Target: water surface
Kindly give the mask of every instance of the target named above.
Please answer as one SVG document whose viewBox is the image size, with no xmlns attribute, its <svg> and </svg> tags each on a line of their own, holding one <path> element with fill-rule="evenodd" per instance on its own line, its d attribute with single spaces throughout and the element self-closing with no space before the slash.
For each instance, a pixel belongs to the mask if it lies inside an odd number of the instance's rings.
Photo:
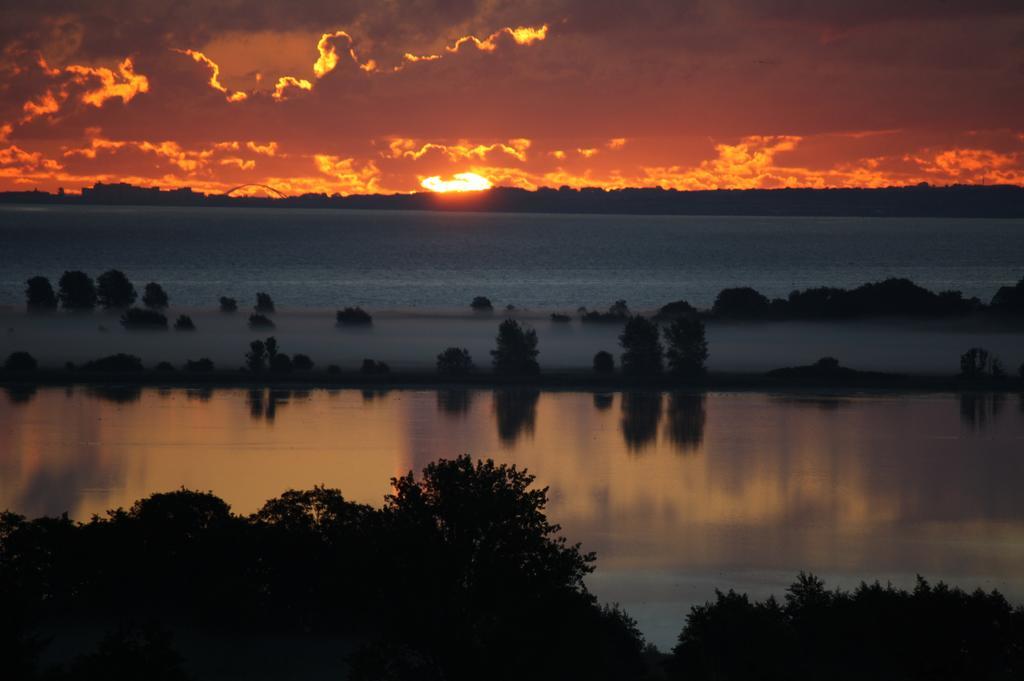
<svg viewBox="0 0 1024 681">
<path fill-rule="evenodd" d="M 853 586 L 861 577 L 911 585 L 916 573 L 969 587 L 998 588 L 1019 602 L 1024 597 L 1024 401 L 1018 395 L 839 395 L 739 393 L 608 393 L 512 391 L 203 390 L 76 387 L 8 390 L 0 398 L 0 506 L 32 516 L 65 512 L 81 520 L 157 491 L 186 487 L 215 492 L 244 514 L 288 488 L 307 488 L 321 483 L 340 488 L 348 499 L 379 505 L 391 477 L 462 452 L 526 466 L 550 492 L 549 516 L 563 525 L 566 536 L 598 554 L 598 571 L 587 580 L 601 600 L 620 602 L 638 621 L 647 637 L 663 648 L 670 646 L 690 606 L 712 597 L 714 588 L 737 588 L 759 596 L 780 592 L 799 569 L 816 571 L 834 583 Z"/>
<path fill-rule="evenodd" d="M 748 284 L 773 297 L 811 286 L 853 286 L 894 276 L 908 277 L 933 290 L 954 289 L 989 301 L 999 286 L 1016 283 L 1024 274 L 1024 220 L 905 218 L 848 218 L 489 214 L 439 212 L 130 207 L 0 206 L 0 305 L 21 305 L 25 279 L 41 273 L 55 281 L 65 269 L 81 269 L 95 276 L 111 267 L 121 269 L 140 285 L 152 280 L 162 282 L 176 305 L 213 306 L 223 294 L 249 302 L 259 290 L 270 292 L 279 304 L 294 307 L 330 307 L 357 303 L 377 309 L 463 307 L 476 295 L 489 295 L 496 303 L 539 308 L 605 307 L 619 298 L 642 310 L 682 298 L 706 308 L 721 288 Z"/>
</svg>

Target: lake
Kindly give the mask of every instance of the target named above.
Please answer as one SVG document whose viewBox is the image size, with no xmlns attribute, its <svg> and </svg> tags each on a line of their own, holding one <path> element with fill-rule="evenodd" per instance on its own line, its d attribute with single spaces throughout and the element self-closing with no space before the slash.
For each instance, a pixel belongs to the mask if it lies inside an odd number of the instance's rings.
<svg viewBox="0 0 1024 681">
<path fill-rule="evenodd" d="M 267 291 L 284 307 L 328 308 L 354 304 L 380 309 L 465 307 L 475 295 L 488 295 L 497 305 L 573 311 L 579 306 L 605 308 L 618 298 L 643 311 L 680 298 L 706 308 L 723 287 L 750 285 L 773 297 L 811 286 L 853 286 L 890 277 L 907 277 L 932 290 L 955 289 L 988 302 L 999 286 L 1016 283 L 1024 274 L 1024 224 L 1023 220 L 491 214 L 427 212 L 126 207 L 4 206 L 0 208 L 0 305 L 22 305 L 25 279 L 42 273 L 55 283 L 65 269 L 80 269 L 94 276 L 112 267 L 126 272 L 139 288 L 150 280 L 162 283 L 176 306 L 213 307 L 220 295 L 250 302 L 258 291 Z"/>
<path fill-rule="evenodd" d="M 621 602 L 649 639 L 664 649 L 670 648 L 690 607 L 713 597 L 714 588 L 734 588 L 755 595 L 779 594 L 800 570 L 813 570 L 834 585 L 854 586 L 862 578 L 910 586 L 918 573 L 967 587 L 998 588 L 1017 603 L 1024 599 L 1024 397 L 988 393 L 940 394 L 593 393 L 516 390 L 198 390 L 115 387 L 8 389 L 0 397 L 0 507 L 32 516 L 65 512 L 81 520 L 152 493 L 185 487 L 216 492 L 243 514 L 285 490 L 323 484 L 340 488 L 348 499 L 379 505 L 392 477 L 464 452 L 526 467 L 550 492 L 549 514 L 569 538 L 598 553 L 598 569 L 587 582 L 601 600 Z"/>
</svg>

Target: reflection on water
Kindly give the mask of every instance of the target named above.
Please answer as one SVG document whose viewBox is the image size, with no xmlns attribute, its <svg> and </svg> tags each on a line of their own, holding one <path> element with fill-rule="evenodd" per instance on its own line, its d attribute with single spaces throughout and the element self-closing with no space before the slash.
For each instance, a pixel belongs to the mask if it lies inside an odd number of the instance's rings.
<svg viewBox="0 0 1024 681">
<path fill-rule="evenodd" d="M 569 538 L 598 553 L 598 570 L 588 581 L 600 599 L 620 601 L 658 645 L 669 646 L 691 605 L 712 597 L 714 588 L 738 588 L 762 597 L 785 586 L 799 569 L 814 570 L 836 584 L 851 586 L 860 578 L 878 578 L 912 586 L 915 573 L 972 587 L 997 588 L 1024 601 L 1024 398 L 1017 410 L 991 395 L 838 396 L 786 398 L 756 393 L 657 393 L 593 394 L 527 390 L 465 391 L 136 390 L 129 396 L 110 390 L 42 388 L 21 396 L 9 386 L 0 405 L 0 507 L 33 516 L 67 511 L 81 520 L 154 492 L 185 487 L 214 491 L 240 512 L 250 512 L 285 489 L 328 484 L 355 501 L 380 504 L 392 476 L 462 452 L 526 466 L 551 493 L 550 514 Z"/>
<path fill-rule="evenodd" d="M 629 450 L 635 452 L 640 452 L 656 441 L 661 416 L 662 394 L 657 391 L 628 391 L 621 394 L 621 429 L 624 440 Z"/>
<path fill-rule="evenodd" d="M 702 393 L 697 394 L 676 392 L 669 395 L 666 424 L 666 434 L 668 439 L 675 444 L 678 450 L 683 453 L 695 451 L 699 448 L 703 440 L 703 436 L 706 419 L 706 396 Z"/>
<path fill-rule="evenodd" d="M 91 386 L 87 389 L 89 394 L 98 398 L 104 400 L 119 404 L 128 404 L 136 402 L 140 400 L 142 393 L 142 388 L 136 385 L 113 386 Z"/>
<path fill-rule="evenodd" d="M 36 393 L 36 387 L 28 385 L 12 385 L 4 387 L 5 392 L 10 403 L 14 405 L 26 404 L 32 400 Z"/>
<path fill-rule="evenodd" d="M 991 393 L 965 392 L 960 394 L 960 416 L 963 423 L 974 430 L 984 430 L 989 424 L 997 419 L 1005 404 L 1008 396 L 1004 393 Z"/>
<path fill-rule="evenodd" d="M 446 389 L 440 389 L 436 391 L 438 409 L 441 413 L 449 416 L 460 417 L 466 416 L 469 411 L 471 403 L 472 394 L 470 390 L 458 388 L 448 388 Z"/>
<path fill-rule="evenodd" d="M 501 389 L 493 391 L 493 402 L 498 434 L 502 443 L 511 446 L 524 434 L 533 436 L 536 416 L 536 409 L 540 396 L 539 390 L 528 388 L 515 388 L 513 389 Z"/>
</svg>

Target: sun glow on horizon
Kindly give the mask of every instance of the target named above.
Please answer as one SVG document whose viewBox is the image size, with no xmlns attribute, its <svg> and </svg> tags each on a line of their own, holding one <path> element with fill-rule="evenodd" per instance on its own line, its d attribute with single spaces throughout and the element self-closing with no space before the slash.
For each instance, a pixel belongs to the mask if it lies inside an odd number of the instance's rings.
<svg viewBox="0 0 1024 681">
<path fill-rule="evenodd" d="M 426 189 L 438 193 L 483 191 L 489 189 L 493 186 L 490 180 L 476 173 L 471 172 L 455 173 L 452 180 L 442 180 L 440 176 L 427 177 L 421 181 L 421 186 Z"/>
</svg>

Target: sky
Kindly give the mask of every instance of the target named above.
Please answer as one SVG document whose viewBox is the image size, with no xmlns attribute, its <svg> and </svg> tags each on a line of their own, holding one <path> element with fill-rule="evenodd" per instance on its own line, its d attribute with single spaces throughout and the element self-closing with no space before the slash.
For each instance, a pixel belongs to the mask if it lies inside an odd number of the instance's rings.
<svg viewBox="0 0 1024 681">
<path fill-rule="evenodd" d="M 0 190 L 77 190 L 100 181 L 221 192 L 260 193 L 263 184 L 289 195 L 391 193 L 466 187 L 658 187 L 680 189 L 891 186 L 915 184 L 1024 184 L 1024 4 L 1018 0 L 630 0 L 308 0 L 184 0 L 173 2 L 114 0 L 0 0 Z"/>
</svg>

